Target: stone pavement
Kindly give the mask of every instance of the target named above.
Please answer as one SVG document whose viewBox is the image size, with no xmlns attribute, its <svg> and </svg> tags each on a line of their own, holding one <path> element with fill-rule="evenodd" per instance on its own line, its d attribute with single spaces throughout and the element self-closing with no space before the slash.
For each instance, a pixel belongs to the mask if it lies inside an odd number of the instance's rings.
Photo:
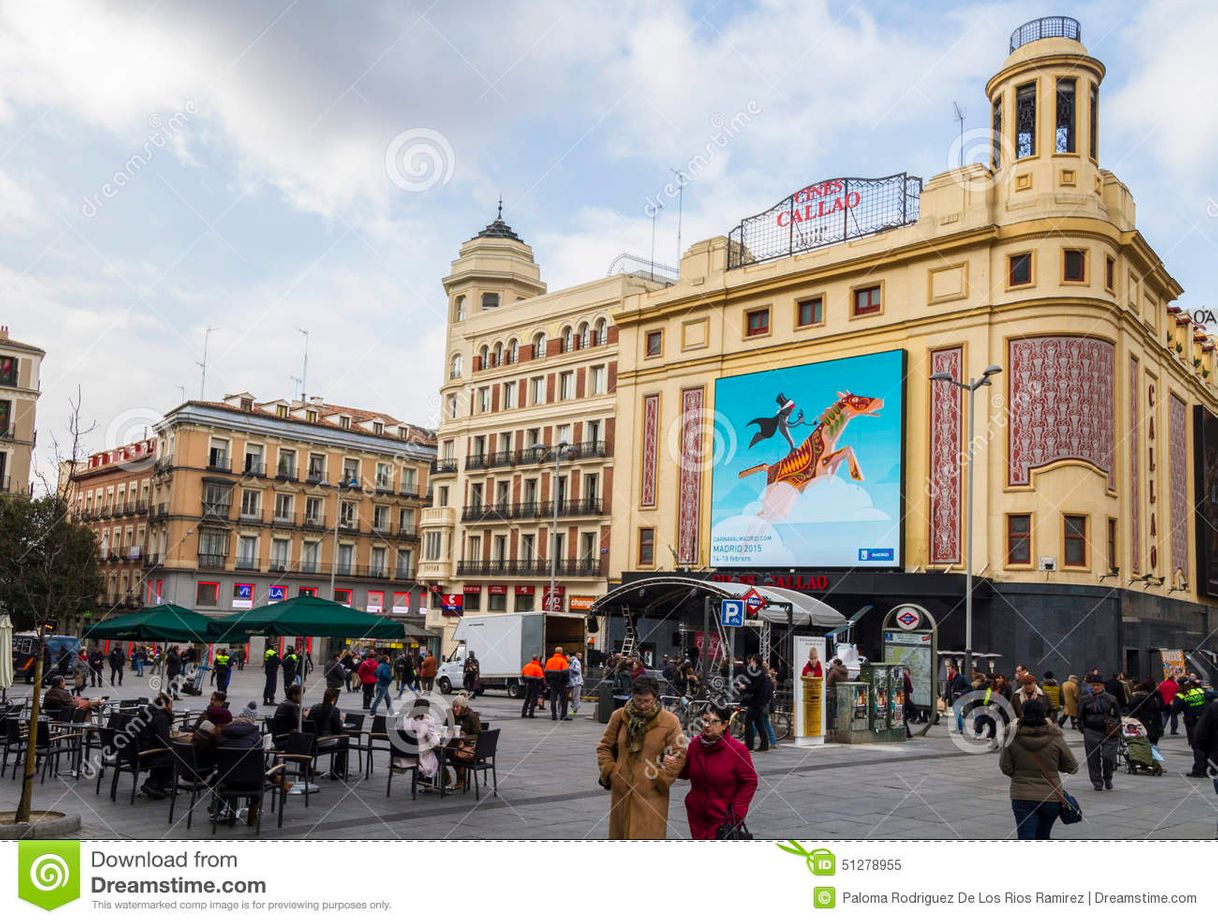
<svg viewBox="0 0 1218 924">
<path fill-rule="evenodd" d="M 501 732 L 499 751 L 499 796 L 450 795 L 422 794 L 412 803 L 407 775 L 394 780 L 392 799 L 385 799 L 385 755 L 379 755 L 371 779 L 353 779 L 351 784 L 322 781 L 307 810 L 300 795 L 289 795 L 283 830 L 264 818 L 263 838 L 605 838 L 609 795 L 597 785 L 594 750 L 603 728 L 589 717 L 591 702 L 573 722 L 519 719 L 519 702 L 497 692 L 476 699 L 475 708 Z M 754 755 L 761 782 L 747 821 L 757 837 L 811 839 L 848 838 L 1013 838 L 1007 779 L 999 771 L 996 753 L 971 754 L 960 751 L 939 725 L 926 738 L 895 745 L 791 747 Z M 1086 819 L 1081 825 L 1055 827 L 1054 838 L 1214 838 L 1218 804 L 1212 781 L 1184 778 L 1191 762 L 1183 734 L 1161 741 L 1168 771 L 1160 778 L 1118 772 L 1114 792 L 1094 792 L 1083 769 L 1066 786 L 1080 799 Z M 169 802 L 128 801 L 109 802 L 107 777 L 98 796 L 92 780 L 57 780 L 35 788 L 35 807 L 81 814 L 86 838 L 158 838 L 211 837 L 205 811 L 197 810 L 190 832 L 180 811 L 172 828 L 167 822 Z M 229 700 L 237 709 L 249 699 L 261 702 L 261 671 L 235 672 Z M 679 781 L 673 789 L 668 822 L 670 838 L 688 837 L 682 802 L 689 785 Z M 19 786 L 6 774 L 0 785 L 0 811 L 15 807 Z M 249 837 L 251 828 L 219 828 L 218 838 Z M 341 707 L 359 709 L 360 694 L 343 693 Z M 1082 764 L 1081 735 L 1065 732 Z M 118 695 L 140 695 L 130 677 Z M 191 707 L 205 704 L 202 697 L 184 700 Z M 320 699 L 320 692 L 305 696 L 306 706 Z"/>
</svg>

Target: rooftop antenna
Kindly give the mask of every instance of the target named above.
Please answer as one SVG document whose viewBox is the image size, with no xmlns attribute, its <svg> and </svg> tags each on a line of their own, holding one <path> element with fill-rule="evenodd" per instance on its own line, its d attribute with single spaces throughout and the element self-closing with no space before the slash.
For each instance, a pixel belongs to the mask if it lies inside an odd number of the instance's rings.
<svg viewBox="0 0 1218 924">
<path fill-rule="evenodd" d="M 656 277 L 655 272 L 655 249 L 656 227 L 656 219 L 659 211 L 663 208 L 663 204 L 658 204 L 652 212 L 651 220 L 652 224 L 651 237 L 650 270 L 651 280 L 654 281 Z"/>
<path fill-rule="evenodd" d="M 960 107 L 956 101 L 952 101 L 955 114 L 955 118 L 959 124 L 959 137 L 960 141 L 959 154 L 959 168 L 964 167 L 964 121 L 967 113 Z"/>
<path fill-rule="evenodd" d="M 208 349 L 210 334 L 219 328 L 208 327 L 205 331 L 205 336 L 203 356 L 202 362 L 195 363 L 200 366 L 201 370 L 200 400 L 204 399 L 206 377 Z"/>
<path fill-rule="evenodd" d="M 302 396 L 302 402 L 307 402 L 307 372 L 309 337 L 309 330 L 298 328 L 298 330 L 304 337 L 304 354 L 302 374 L 298 381 Z"/>
<path fill-rule="evenodd" d="M 683 191 L 686 180 L 684 174 L 681 170 L 670 168 L 670 171 L 677 177 L 678 185 L 678 214 L 677 237 L 677 264 L 679 267 L 682 254 L 681 246 L 682 232 L 683 198 Z"/>
<path fill-rule="evenodd" d="M 186 389 L 184 385 L 179 384 L 174 386 L 181 392 L 181 398 L 180 403 L 186 403 Z"/>
</svg>

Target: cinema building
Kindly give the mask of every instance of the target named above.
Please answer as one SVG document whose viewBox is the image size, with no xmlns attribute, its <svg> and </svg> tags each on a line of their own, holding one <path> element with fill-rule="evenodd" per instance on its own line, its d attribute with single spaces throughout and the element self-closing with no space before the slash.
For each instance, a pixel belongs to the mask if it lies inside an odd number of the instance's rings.
<svg viewBox="0 0 1218 924">
<path fill-rule="evenodd" d="M 1008 57 L 986 86 L 994 134 L 991 161 L 932 176 L 817 181 L 684 253 L 675 285 L 628 294 L 613 318 L 618 337 L 610 576 L 622 580 L 597 602 L 613 648 L 623 636 L 626 613 L 655 657 L 684 644 L 676 629 L 694 624 L 663 580 L 737 581 L 799 589 L 849 616 L 864 610 L 855 639 L 875 659 L 883 615 L 896 603 L 919 602 L 939 619 L 941 649 L 964 648 L 965 546 L 971 543 L 975 581 L 975 649 L 1063 674 L 1095 665 L 1145 675 L 1158 668 L 1157 650 L 1214 648 L 1218 576 L 1212 523 L 1218 523 L 1218 427 L 1214 345 L 1175 303 L 1183 290 L 1137 227 L 1133 195 L 1102 163 L 1102 63 L 1088 55 L 1076 21 L 1058 17 L 1030 22 L 1013 34 Z M 966 383 L 992 365 L 1002 368 L 976 395 L 974 531 L 966 531 L 965 476 L 968 394 L 935 373 Z"/>
</svg>

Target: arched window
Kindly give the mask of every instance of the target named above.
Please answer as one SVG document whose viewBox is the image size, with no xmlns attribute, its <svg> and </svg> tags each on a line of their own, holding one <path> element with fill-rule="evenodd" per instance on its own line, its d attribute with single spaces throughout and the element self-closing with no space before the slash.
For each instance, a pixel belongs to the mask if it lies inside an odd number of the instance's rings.
<svg viewBox="0 0 1218 924">
<path fill-rule="evenodd" d="M 481 348 L 479 355 L 480 359 L 480 368 L 485 370 L 488 366 L 489 348 L 485 343 Z"/>
<path fill-rule="evenodd" d="M 515 364 L 518 360 L 518 341 L 514 338 L 509 341 L 507 347 L 507 354 L 506 361 L 511 364 Z"/>
<path fill-rule="evenodd" d="M 534 358 L 545 357 L 547 349 L 547 339 L 545 333 L 543 332 L 535 335 L 533 342 L 533 354 Z"/>
<path fill-rule="evenodd" d="M 493 349 L 493 365 L 498 366 L 503 365 L 503 346 L 502 342 L 496 342 Z"/>
<path fill-rule="evenodd" d="M 464 320 L 466 315 L 465 306 L 465 295 L 460 295 L 455 299 L 454 308 L 454 320 L 459 322 Z"/>
<path fill-rule="evenodd" d="M 606 320 L 602 318 L 596 322 L 596 336 L 595 343 L 599 346 L 604 346 L 607 342 L 607 338 L 608 324 Z"/>
<path fill-rule="evenodd" d="M 573 337 L 571 327 L 567 326 L 562 329 L 561 334 L 561 351 L 565 353 L 570 352 L 573 348 Z"/>
<path fill-rule="evenodd" d="M 463 364 L 461 354 L 454 354 L 451 359 L 449 373 L 450 379 L 456 379 L 461 377 Z"/>
<path fill-rule="evenodd" d="M 590 344 L 589 343 L 590 331 L 589 326 L 585 321 L 579 325 L 578 332 L 578 339 L 579 349 L 587 349 Z"/>
</svg>

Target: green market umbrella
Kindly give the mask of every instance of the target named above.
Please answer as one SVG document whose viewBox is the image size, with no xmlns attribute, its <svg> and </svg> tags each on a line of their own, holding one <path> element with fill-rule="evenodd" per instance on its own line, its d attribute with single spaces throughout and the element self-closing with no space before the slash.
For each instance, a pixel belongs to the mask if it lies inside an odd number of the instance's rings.
<svg viewBox="0 0 1218 924">
<path fill-rule="evenodd" d="M 108 618 L 93 624 L 86 629 L 82 637 L 86 639 L 104 639 L 120 641 L 151 642 L 207 642 L 213 632 L 211 618 L 183 607 L 171 604 L 163 604 Z"/>
<path fill-rule="evenodd" d="M 405 626 L 381 614 L 363 613 L 333 601 L 313 596 L 301 595 L 283 602 L 266 604 L 239 615 L 212 619 L 210 640 L 219 642 L 234 641 L 252 635 L 277 636 L 303 636 L 401 639 L 405 637 Z"/>
</svg>

